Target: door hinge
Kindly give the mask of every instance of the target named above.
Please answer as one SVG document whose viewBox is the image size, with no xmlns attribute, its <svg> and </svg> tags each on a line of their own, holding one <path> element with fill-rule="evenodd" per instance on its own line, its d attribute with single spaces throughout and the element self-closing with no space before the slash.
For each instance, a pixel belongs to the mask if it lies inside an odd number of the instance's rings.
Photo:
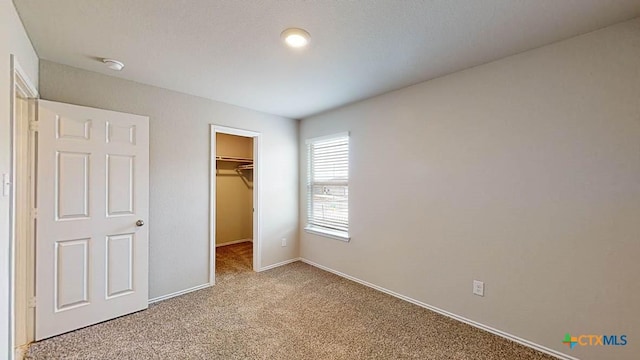
<svg viewBox="0 0 640 360">
<path fill-rule="evenodd" d="M 28 303 L 28 307 L 31 308 L 36 308 L 36 297 L 33 297 L 29 299 Z"/>
<path fill-rule="evenodd" d="M 36 219 L 38 215 L 38 209 L 36 208 L 32 208 L 31 211 L 31 217 L 32 219 Z"/>
<path fill-rule="evenodd" d="M 30 121 L 29 124 L 29 130 L 33 132 L 38 132 L 39 128 L 38 124 L 40 124 L 36 121 Z"/>
</svg>

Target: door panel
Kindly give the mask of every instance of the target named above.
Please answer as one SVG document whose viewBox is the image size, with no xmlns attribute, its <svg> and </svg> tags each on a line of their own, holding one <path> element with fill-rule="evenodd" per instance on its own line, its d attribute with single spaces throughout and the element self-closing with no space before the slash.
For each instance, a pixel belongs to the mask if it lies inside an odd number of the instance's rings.
<svg viewBox="0 0 640 360">
<path fill-rule="evenodd" d="M 136 226 L 137 220 L 148 221 L 148 118 L 140 116 L 40 100 L 38 106 L 37 202 L 36 279 L 36 339 L 39 340 L 146 308 L 148 301 L 148 231 L 146 226 Z"/>
<path fill-rule="evenodd" d="M 134 214 L 134 177 L 135 157 L 123 155 L 107 155 L 107 183 L 106 187 L 107 195 L 107 216 L 130 215 Z"/>
<path fill-rule="evenodd" d="M 89 244 L 90 238 L 73 240 L 56 241 L 55 275 L 54 280 L 56 282 L 55 289 L 54 300 L 56 304 L 55 311 L 62 311 L 75 307 L 89 304 Z"/>
<path fill-rule="evenodd" d="M 89 218 L 89 153 L 57 152 L 56 162 L 57 162 L 55 179 L 56 185 L 55 191 L 56 211 L 56 220 Z"/>
<path fill-rule="evenodd" d="M 106 293 L 108 297 L 120 296 L 134 291 L 133 284 L 134 252 L 133 254 L 135 234 L 132 233 L 128 234 L 108 236 L 107 239 L 107 288 Z"/>
<path fill-rule="evenodd" d="M 123 126 L 109 122 L 107 122 L 107 143 L 121 143 L 126 144 L 135 145 L 135 135 L 136 125 L 127 125 Z"/>
<path fill-rule="evenodd" d="M 77 119 L 66 117 L 61 117 L 60 115 L 56 115 L 56 135 L 58 139 L 67 139 L 86 140 L 90 140 L 90 135 L 89 135 L 91 123 L 91 119 Z"/>
</svg>

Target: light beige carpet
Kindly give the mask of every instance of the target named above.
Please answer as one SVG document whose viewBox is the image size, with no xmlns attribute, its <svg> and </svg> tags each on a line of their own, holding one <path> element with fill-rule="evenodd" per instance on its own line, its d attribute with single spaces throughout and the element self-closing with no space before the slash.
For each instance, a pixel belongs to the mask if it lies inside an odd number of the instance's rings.
<svg viewBox="0 0 640 360">
<path fill-rule="evenodd" d="M 213 287 L 154 304 L 147 310 L 36 343 L 29 348 L 29 359 L 553 359 L 548 356 L 525 347 L 302 263 L 298 262 L 261 273 L 251 272 L 251 243 L 244 243 L 217 248 L 217 284 Z"/>
</svg>

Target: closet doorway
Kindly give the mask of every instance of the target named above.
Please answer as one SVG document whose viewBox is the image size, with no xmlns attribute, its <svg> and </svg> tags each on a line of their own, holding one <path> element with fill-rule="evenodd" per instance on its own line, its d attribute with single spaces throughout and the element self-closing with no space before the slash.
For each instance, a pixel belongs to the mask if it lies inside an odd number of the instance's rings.
<svg viewBox="0 0 640 360">
<path fill-rule="evenodd" d="M 210 225 L 210 284 L 215 284 L 216 271 L 260 270 L 260 208 L 259 204 L 260 154 L 260 134 L 256 132 L 213 125 L 211 125 L 211 152 Z"/>
</svg>

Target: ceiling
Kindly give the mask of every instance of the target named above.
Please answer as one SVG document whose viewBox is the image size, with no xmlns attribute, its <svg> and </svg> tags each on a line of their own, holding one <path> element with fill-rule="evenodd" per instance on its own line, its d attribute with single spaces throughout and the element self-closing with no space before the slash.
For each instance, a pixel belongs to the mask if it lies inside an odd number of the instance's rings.
<svg viewBox="0 0 640 360">
<path fill-rule="evenodd" d="M 15 5 L 40 58 L 76 67 L 182 92 L 282 116 L 299 119 L 333 108 L 597 29 L 640 16 L 640 0 L 439 0 L 306 1 L 302 0 L 84 0 L 14 0 Z M 279 35 L 287 27 L 302 27 L 311 34 L 311 46 L 301 51 L 284 47 Z M 125 69 L 119 73 L 108 69 L 98 60 L 105 57 L 119 59 L 125 63 Z"/>
</svg>

